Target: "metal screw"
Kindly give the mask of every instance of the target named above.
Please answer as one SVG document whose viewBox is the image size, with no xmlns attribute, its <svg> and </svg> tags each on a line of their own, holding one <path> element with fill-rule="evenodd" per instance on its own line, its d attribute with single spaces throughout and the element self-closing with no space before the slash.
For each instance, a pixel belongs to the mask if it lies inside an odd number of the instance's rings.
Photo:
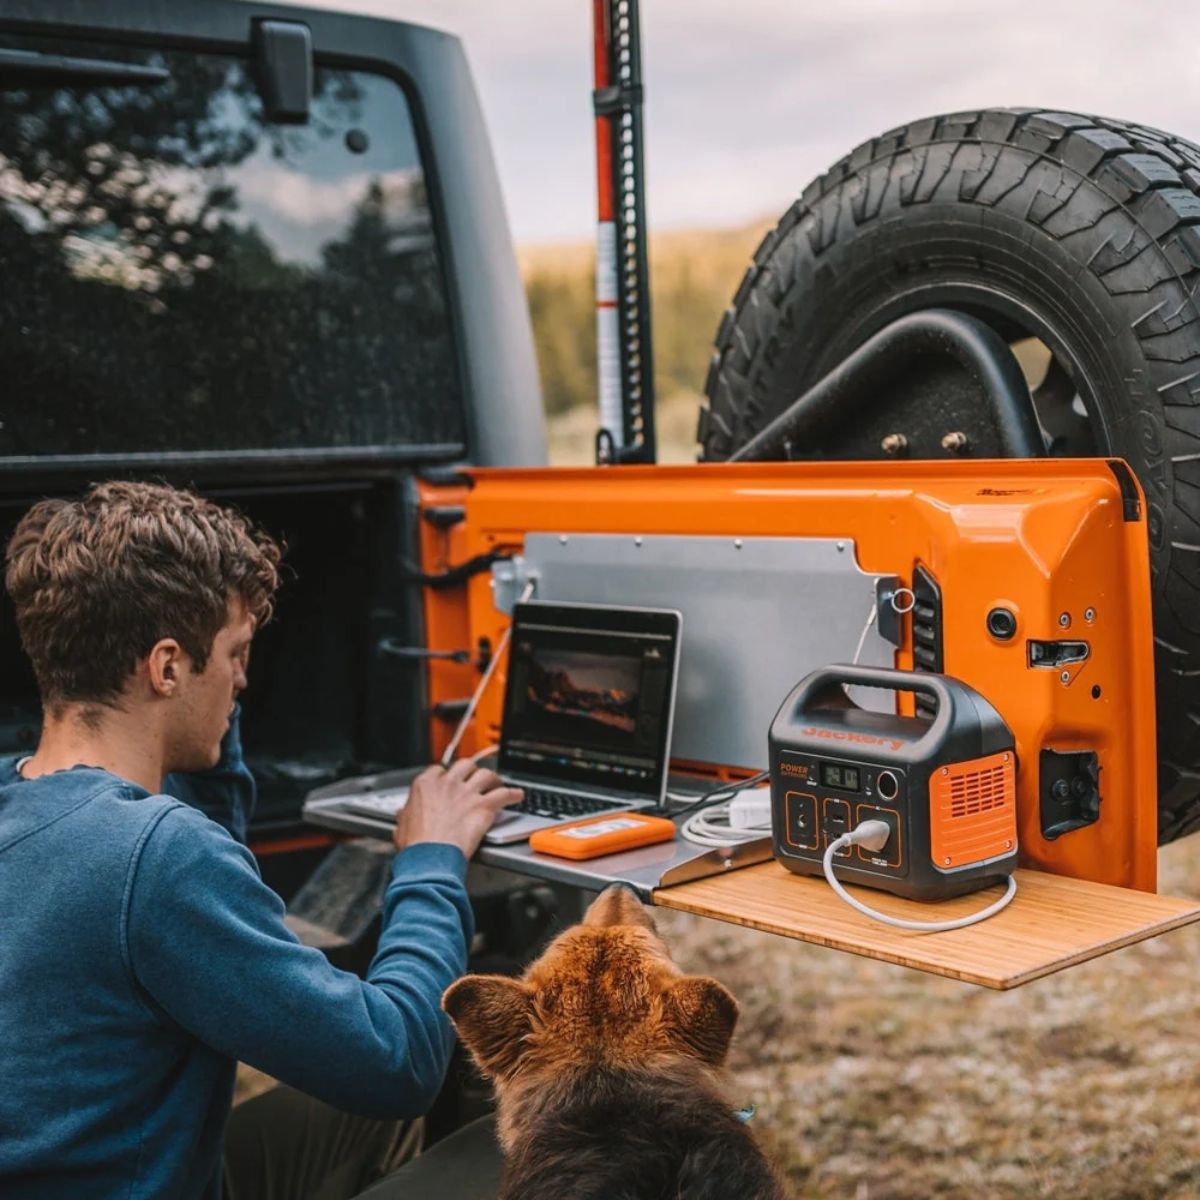
<svg viewBox="0 0 1200 1200">
<path fill-rule="evenodd" d="M 950 857 L 945 857 L 943 860 L 943 864 L 949 866 L 952 861 Z"/>
<path fill-rule="evenodd" d="M 743 547 L 743 540 L 737 537 L 734 541 L 734 547 L 739 550 Z"/>
<path fill-rule="evenodd" d="M 1004 753 L 1003 758 L 1003 762 L 1007 762 L 1011 759 L 1009 753 Z"/>
<path fill-rule="evenodd" d="M 1068 684 L 1070 681 L 1070 675 L 1069 671 L 1063 670 L 1060 675 L 1060 681 L 1064 684 Z"/>
<path fill-rule="evenodd" d="M 948 767 L 944 767 L 940 769 L 943 776 L 948 775 Z"/>
<path fill-rule="evenodd" d="M 640 535 L 634 538 L 634 546 L 641 547 L 643 543 L 643 539 Z"/>
<path fill-rule="evenodd" d="M 1011 840 L 1005 840 L 1005 849 L 1012 849 L 1013 844 Z"/>
<path fill-rule="evenodd" d="M 966 434 L 960 431 L 952 431 L 943 436 L 941 443 L 942 448 L 948 452 L 961 454 L 966 450 L 969 444 L 969 440 Z"/>
<path fill-rule="evenodd" d="M 1070 626 L 1071 620 L 1069 613 L 1064 612 L 1059 615 L 1058 622 L 1061 627 L 1066 628 Z"/>
<path fill-rule="evenodd" d="M 1095 610 L 1089 606 L 1084 613 L 1084 620 L 1090 623 L 1095 619 Z"/>
<path fill-rule="evenodd" d="M 892 433 L 883 437 L 880 444 L 883 451 L 889 455 L 896 456 L 906 452 L 908 447 L 908 440 L 903 433 Z"/>
<path fill-rule="evenodd" d="M 565 545 L 568 543 L 568 539 L 567 535 L 559 535 L 559 542 L 561 545 Z"/>
</svg>

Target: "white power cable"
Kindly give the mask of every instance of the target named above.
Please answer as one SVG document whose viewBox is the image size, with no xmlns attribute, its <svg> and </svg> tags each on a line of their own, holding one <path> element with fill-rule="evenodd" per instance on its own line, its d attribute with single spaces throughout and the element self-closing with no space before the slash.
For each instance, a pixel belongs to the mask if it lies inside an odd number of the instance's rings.
<svg viewBox="0 0 1200 1200">
<path fill-rule="evenodd" d="M 939 922 L 918 922 L 890 916 L 871 908 L 850 895 L 833 873 L 833 857 L 839 850 L 851 845 L 863 845 L 869 850 L 881 850 L 891 835 L 891 830 L 885 821 L 867 820 L 858 825 L 853 831 L 842 835 L 833 841 L 825 851 L 822 863 L 825 878 L 838 896 L 849 905 L 870 918 L 892 926 L 919 932 L 938 932 L 962 928 L 975 924 L 1000 912 L 1012 901 L 1017 889 L 1015 878 L 1009 875 L 1005 895 L 985 909 L 965 917 Z"/>
<path fill-rule="evenodd" d="M 511 636 L 512 622 L 510 621 L 493 653 L 481 679 L 475 690 L 457 727 L 440 760 L 440 765 L 447 769 L 453 761 L 456 750 L 497 667 L 502 658 Z M 531 579 L 525 586 L 517 603 L 524 603 L 531 597 L 537 582 Z"/>
<path fill-rule="evenodd" d="M 698 811 L 684 822 L 680 828 L 682 836 L 695 844 L 718 848 L 761 839 L 771 832 L 770 817 L 763 826 L 733 827 L 730 823 L 728 802 L 706 810 Z"/>
<path fill-rule="evenodd" d="M 863 628 L 851 663 L 857 665 L 865 644 L 866 639 L 870 630 L 876 619 L 877 613 L 876 605 L 872 603 L 867 620 Z"/>
</svg>

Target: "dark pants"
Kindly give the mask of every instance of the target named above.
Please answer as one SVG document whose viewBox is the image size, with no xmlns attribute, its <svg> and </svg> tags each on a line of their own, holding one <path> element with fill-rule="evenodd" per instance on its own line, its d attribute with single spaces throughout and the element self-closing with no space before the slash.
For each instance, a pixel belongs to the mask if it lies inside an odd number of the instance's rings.
<svg viewBox="0 0 1200 1200">
<path fill-rule="evenodd" d="M 495 1134 L 493 1118 L 489 1116 L 472 1122 L 437 1143 L 418 1157 L 364 1192 L 357 1200 L 494 1200 L 498 1193 L 501 1174 L 501 1157 Z"/>
<path fill-rule="evenodd" d="M 474 1122 L 446 1138 L 415 1159 L 421 1144 L 422 1122 L 381 1121 L 349 1115 L 282 1085 L 237 1106 L 231 1115 L 225 1143 L 225 1200 L 349 1200 L 360 1195 L 365 1200 L 495 1200 L 500 1179 L 500 1157 L 491 1117 Z"/>
<path fill-rule="evenodd" d="M 349 1115 L 281 1084 L 235 1107 L 227 1127 L 224 1160 L 226 1200 L 346 1200 L 419 1153 L 423 1123 L 373 1119 Z"/>
</svg>

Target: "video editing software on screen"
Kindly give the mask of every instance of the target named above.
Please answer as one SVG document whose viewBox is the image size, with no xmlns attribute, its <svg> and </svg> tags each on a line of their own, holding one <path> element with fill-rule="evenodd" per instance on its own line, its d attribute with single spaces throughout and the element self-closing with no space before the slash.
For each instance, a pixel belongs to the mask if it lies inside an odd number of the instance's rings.
<svg viewBox="0 0 1200 1200">
<path fill-rule="evenodd" d="M 673 670 L 671 637 L 661 634 L 615 632 L 525 623 L 515 635 L 509 662 L 509 692 L 504 724 L 506 769 L 589 781 L 623 790 L 656 793 L 665 728 L 669 720 L 669 694 Z"/>
</svg>

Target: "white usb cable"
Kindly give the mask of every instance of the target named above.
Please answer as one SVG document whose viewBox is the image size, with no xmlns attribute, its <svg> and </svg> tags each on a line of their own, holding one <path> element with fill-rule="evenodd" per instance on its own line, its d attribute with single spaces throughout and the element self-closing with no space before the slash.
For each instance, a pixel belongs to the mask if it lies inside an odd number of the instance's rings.
<svg viewBox="0 0 1200 1200">
<path fill-rule="evenodd" d="M 893 831 L 883 820 L 868 820 L 861 823 L 851 832 L 842 835 L 833 841 L 825 851 L 822 864 L 825 878 L 837 895 L 849 905 L 870 918 L 892 926 L 919 932 L 938 932 L 962 928 L 975 924 L 1000 912 L 1012 901 L 1017 889 L 1015 879 L 1011 874 L 1008 878 L 1006 892 L 1000 899 L 984 909 L 965 917 L 939 922 L 918 922 L 890 916 L 873 909 L 850 895 L 833 873 L 833 857 L 839 850 L 852 845 L 861 845 L 868 850 L 877 851 L 885 846 Z"/>
<path fill-rule="evenodd" d="M 485 692 L 511 638 L 512 622 L 510 621 L 494 651 L 488 664 L 455 730 L 440 759 L 440 765 L 447 769 L 452 763 L 458 747 L 482 697 Z M 530 599 L 535 589 L 536 580 L 529 580 L 516 603 L 523 603 Z"/>
</svg>

